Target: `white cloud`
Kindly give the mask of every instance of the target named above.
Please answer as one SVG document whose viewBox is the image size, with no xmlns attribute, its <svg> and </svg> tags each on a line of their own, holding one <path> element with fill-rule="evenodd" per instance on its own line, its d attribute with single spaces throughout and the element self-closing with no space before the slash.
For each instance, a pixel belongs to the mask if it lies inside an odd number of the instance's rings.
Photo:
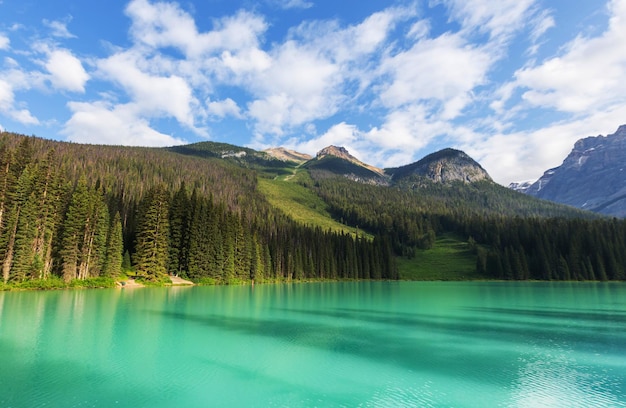
<svg viewBox="0 0 626 408">
<path fill-rule="evenodd" d="M 383 150 L 404 150 L 413 154 L 428 145 L 433 139 L 445 135 L 450 131 L 451 127 L 444 121 L 431 116 L 427 106 L 418 104 L 412 104 L 404 107 L 390 111 L 385 118 L 385 120 L 381 127 L 375 127 L 364 134 L 365 138 L 374 145 Z"/>
<path fill-rule="evenodd" d="M 430 32 L 431 28 L 431 23 L 427 20 L 419 20 L 411 26 L 407 34 L 407 37 L 412 39 L 419 40 L 427 37 Z"/>
<path fill-rule="evenodd" d="M 289 147 L 295 150 L 312 155 L 314 155 L 322 149 L 330 145 L 341 146 L 346 147 L 356 158 L 357 154 L 356 150 L 353 145 L 359 138 L 359 131 L 356 126 L 341 122 L 341 123 L 334 125 L 325 133 L 315 138 L 304 141 L 296 141 Z"/>
<path fill-rule="evenodd" d="M 626 102 L 626 54 L 623 47 L 626 42 L 626 0 L 616 0 L 609 3 L 611 15 L 608 29 L 599 36 L 590 38 L 580 35 L 564 47 L 562 55 L 550 58 L 539 65 L 523 68 L 516 72 L 516 85 L 525 90 L 523 97 L 529 104 L 546 108 L 553 108 L 559 111 L 584 114 L 592 110 L 601 110 L 613 104 Z"/>
<path fill-rule="evenodd" d="M 8 50 L 10 45 L 10 39 L 4 34 L 0 32 L 0 50 Z"/>
<path fill-rule="evenodd" d="M 207 106 L 207 110 L 209 114 L 217 118 L 221 119 L 230 116 L 237 118 L 243 118 L 239 107 L 235 101 L 230 98 L 225 99 L 220 101 L 208 101 Z"/>
<path fill-rule="evenodd" d="M 310 1 L 300 0 L 270 0 L 270 3 L 275 5 L 278 7 L 285 9 L 292 9 L 296 8 L 305 9 L 312 7 L 314 3 Z"/>
<path fill-rule="evenodd" d="M 222 76 L 226 80 L 234 75 L 233 82 L 240 83 L 247 81 L 251 81 L 256 73 L 263 72 L 270 68 L 272 64 L 272 59 L 265 51 L 255 48 L 250 48 L 235 54 L 229 51 L 224 51 L 220 56 L 220 62 L 223 67 Z"/>
<path fill-rule="evenodd" d="M 122 87 L 132 99 L 137 115 L 145 115 L 149 117 L 166 116 L 174 117 L 182 124 L 190 128 L 194 126 L 193 108 L 197 103 L 190 87 L 184 79 L 176 75 L 166 76 L 153 75 L 140 69 L 138 65 L 144 65 L 149 63 L 143 55 L 132 51 L 128 51 L 113 55 L 98 62 L 98 74 L 107 79 L 113 81 Z"/>
<path fill-rule="evenodd" d="M 80 60 L 73 55 L 70 51 L 62 49 L 58 49 L 50 52 L 45 66 L 50 74 L 50 81 L 53 87 L 57 89 L 84 93 L 85 89 L 85 83 L 89 80 L 89 76 L 84 69 Z"/>
<path fill-rule="evenodd" d="M 457 35 L 445 34 L 433 39 L 424 39 L 418 42 L 410 49 L 389 58 L 382 63 L 382 71 L 388 73 L 392 79 L 391 83 L 381 92 L 381 99 L 385 106 L 392 108 L 396 108 L 408 103 L 433 100 L 444 105 L 450 103 L 448 115 L 452 118 L 460 111 L 469 100 L 468 94 L 477 86 L 485 82 L 487 73 L 494 59 L 486 49 L 472 46 L 466 43 L 464 39 Z"/>
<path fill-rule="evenodd" d="M 529 38 L 531 43 L 527 50 L 527 55 L 534 56 L 538 51 L 542 44 L 541 39 L 548 30 L 556 26 L 556 23 L 550 11 L 546 10 L 540 10 L 530 23 L 531 29 Z"/>
<path fill-rule="evenodd" d="M 1 79 L 0 80 L 0 109 L 4 111 L 12 107 L 13 103 L 13 92 L 11 87 L 9 83 Z"/>
<path fill-rule="evenodd" d="M 327 118 L 339 111 L 349 99 L 357 97 L 371 82 L 376 74 L 369 65 L 368 59 L 383 45 L 395 23 L 410 16 L 412 12 L 402 9 L 393 8 L 371 15 L 360 23 L 342 28 L 335 22 L 306 22 L 291 30 L 288 40 L 281 44 L 277 44 L 265 55 L 270 59 L 263 59 L 264 64 L 259 70 L 248 72 L 244 82 L 257 98 L 248 104 L 248 115 L 256 121 L 255 131 L 262 133 L 281 135 L 294 127 L 316 120 Z M 345 92 L 348 86 L 356 84 L 358 89 L 353 95 Z"/>
<path fill-rule="evenodd" d="M 69 102 L 68 106 L 73 113 L 71 118 L 65 125 L 63 131 L 69 141 L 81 143 L 126 145 L 133 146 L 167 146 L 184 144 L 186 141 L 159 132 L 152 129 L 146 120 L 136 116 L 135 108 L 131 105 L 120 105 L 114 106 L 102 102 L 92 103 Z"/>
<path fill-rule="evenodd" d="M 548 10 L 542 10 L 539 14 L 534 20 L 532 24 L 533 25 L 531 34 L 530 38 L 533 43 L 537 42 L 549 29 L 555 27 L 556 23 L 553 17 Z"/>
<path fill-rule="evenodd" d="M 487 0 L 441 0 L 436 3 L 444 3 L 450 11 L 451 18 L 460 22 L 464 31 L 472 32 L 470 31 L 489 32 L 492 38 L 505 37 L 511 34 L 527 23 L 529 15 L 533 13 L 536 0 L 501 0 L 497 1 Z"/>
<path fill-rule="evenodd" d="M 27 109 L 21 109 L 15 106 L 14 93 L 12 85 L 8 82 L 0 78 L 0 113 L 16 121 L 25 125 L 35 125 L 39 124 L 38 119 L 31 114 Z"/>
<path fill-rule="evenodd" d="M 258 131 L 282 134 L 282 128 L 302 124 L 308 121 L 330 116 L 337 110 L 341 89 L 341 78 L 338 67 L 331 61 L 319 55 L 315 51 L 300 47 L 295 42 L 287 42 L 274 53 L 271 67 L 255 75 L 252 87 L 256 88 L 255 93 L 261 97 L 249 104 L 249 114 L 258 122 Z"/>
<path fill-rule="evenodd" d="M 75 38 L 77 37 L 68 31 L 67 25 L 72 19 L 71 15 L 63 21 L 54 20 L 50 20 L 44 19 L 43 24 L 52 30 L 52 35 L 56 37 L 68 39 L 66 38 Z"/>
<path fill-rule="evenodd" d="M 161 2 L 151 3 L 146 0 L 133 0 L 127 6 L 126 13 L 132 19 L 131 34 L 135 42 L 155 48 L 171 46 L 177 48 L 190 58 L 198 58 L 208 53 L 224 50 L 236 51 L 256 46 L 260 35 L 266 30 L 267 26 L 262 18 L 246 11 L 240 11 L 235 15 L 214 21 L 214 29 L 206 33 L 199 33 L 194 20 L 192 16 L 180 8 L 178 4 Z"/>
</svg>

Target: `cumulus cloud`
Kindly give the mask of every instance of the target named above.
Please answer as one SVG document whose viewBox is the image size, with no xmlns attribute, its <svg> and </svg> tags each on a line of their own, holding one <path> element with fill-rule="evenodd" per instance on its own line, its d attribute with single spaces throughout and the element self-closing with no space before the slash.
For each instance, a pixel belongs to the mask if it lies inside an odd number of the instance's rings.
<svg viewBox="0 0 626 408">
<path fill-rule="evenodd" d="M 259 35 L 265 31 L 267 26 L 264 20 L 260 17 L 245 11 L 214 21 L 214 29 L 206 33 L 199 33 L 192 15 L 181 9 L 177 3 L 169 3 L 161 2 L 151 3 L 146 0 L 133 0 L 127 5 L 126 12 L 132 21 L 131 34 L 135 42 L 155 48 L 164 47 L 174 47 L 180 50 L 189 58 L 198 58 L 203 55 L 221 50 L 230 50 L 231 52 L 248 48 L 257 44 Z"/>
<path fill-rule="evenodd" d="M 419 41 L 410 49 L 387 59 L 383 62 L 382 70 L 390 75 L 392 80 L 388 87 L 382 91 L 381 96 L 382 102 L 387 106 L 392 108 L 401 106 L 407 103 L 425 101 L 432 99 L 444 104 L 451 102 L 456 105 L 450 108 L 457 114 L 464 104 L 457 104 L 457 97 L 468 94 L 471 90 L 485 81 L 487 72 L 492 62 L 492 56 L 482 47 L 474 47 L 466 43 L 464 39 L 458 35 L 445 34 L 433 39 L 426 39 Z"/>
<path fill-rule="evenodd" d="M 592 110 L 606 109 L 609 105 L 626 102 L 626 83 L 623 76 L 626 71 L 626 55 L 623 51 L 623 46 L 626 41 L 626 0 L 614 0 L 608 5 L 611 16 L 608 29 L 597 37 L 585 37 L 580 35 L 565 46 L 562 55 L 547 59 L 538 65 L 523 68 L 515 73 L 516 85 L 525 90 L 523 97 L 530 105 L 551 108 L 564 112 L 583 113 Z"/>
<path fill-rule="evenodd" d="M 25 125 L 35 125 L 39 124 L 38 119 L 31 114 L 27 109 L 20 109 L 15 106 L 14 93 L 12 85 L 8 82 L 0 78 L 0 112 L 14 120 Z"/>
<path fill-rule="evenodd" d="M 173 137 L 154 130 L 146 120 L 137 116 L 135 107 L 131 105 L 112 105 L 104 102 L 90 103 L 69 102 L 68 106 L 73 113 L 71 118 L 65 125 L 63 131 L 69 141 L 81 143 L 126 145 L 135 146 L 167 146 L 185 144 L 185 140 Z"/>
<path fill-rule="evenodd" d="M 144 71 L 138 66 L 144 62 L 142 55 L 129 51 L 115 54 L 98 62 L 98 74 L 118 84 L 133 100 L 137 115 L 156 116 L 164 115 L 174 117 L 181 123 L 189 127 L 193 127 L 194 121 L 191 107 L 197 103 L 193 95 L 192 90 L 184 79 L 176 75 L 164 76 L 153 75 Z"/>
<path fill-rule="evenodd" d="M 242 119 L 243 115 L 235 102 L 229 98 L 219 101 L 210 101 L 215 80 L 221 83 L 236 83 L 251 70 L 260 70 L 269 65 L 268 59 L 257 47 L 259 34 L 267 28 L 263 19 L 251 13 L 243 11 L 214 21 L 212 30 L 205 32 L 198 31 L 193 17 L 176 3 L 132 0 L 126 8 L 126 13 L 131 20 L 130 34 L 134 43 L 132 47 L 115 49 L 113 54 L 104 58 L 94 60 L 94 77 L 116 85 L 120 94 L 110 98 L 85 104 L 70 104 L 73 114 L 63 130 L 73 140 L 81 139 L 81 133 L 98 135 L 102 143 L 138 144 L 142 140 L 151 145 L 171 144 L 179 141 L 150 128 L 151 120 L 166 117 L 174 118 L 179 124 L 201 136 L 208 136 L 201 120 L 215 120 L 230 117 Z M 98 113 L 110 119 L 114 130 L 93 132 L 93 124 Z M 182 53 L 178 56 L 164 53 L 163 49 L 171 47 L 177 49 Z M 130 125 L 121 126 L 122 120 Z M 205 105 L 199 100 L 208 100 Z M 112 103 L 120 99 L 126 101 Z"/>
<path fill-rule="evenodd" d="M 85 83 L 89 80 L 89 76 L 83 67 L 81 61 L 73 55 L 68 50 L 58 49 L 50 52 L 45 66 L 50 74 L 50 81 L 53 87 L 57 89 L 83 93 L 85 90 Z"/>
<path fill-rule="evenodd" d="M 4 80 L 0 79 L 0 109 L 5 111 L 12 106 L 13 102 L 13 93 L 10 84 Z"/>
<path fill-rule="evenodd" d="M 353 144 L 359 140 L 360 136 L 360 132 L 356 126 L 341 122 L 341 123 L 334 125 L 325 133 L 317 137 L 315 137 L 305 141 L 295 141 L 290 147 L 294 149 L 314 156 L 320 150 L 330 145 L 336 145 L 345 147 L 356 157 L 358 154 Z"/>
<path fill-rule="evenodd" d="M 356 98 L 360 92 L 369 86 L 377 74 L 368 67 L 368 60 L 383 45 L 395 23 L 413 14 L 404 9 L 391 8 L 373 14 L 360 23 L 341 28 L 337 22 L 306 22 L 291 30 L 289 38 L 283 43 L 277 45 L 266 54 L 269 58 L 262 69 L 249 73 L 246 84 L 253 92 L 256 98 L 248 104 L 248 115 L 256 121 L 256 132 L 282 135 L 294 127 L 307 124 L 312 121 L 327 118 L 338 112 L 352 98 Z M 357 88 L 356 93 L 351 94 L 346 92 L 346 88 L 355 84 Z"/>
<path fill-rule="evenodd" d="M 299 125 L 311 120 L 327 117 L 336 112 L 340 96 L 341 77 L 338 73 L 339 69 L 332 61 L 320 56 L 315 52 L 299 46 L 293 42 L 288 42 L 274 52 L 272 66 L 261 72 L 255 73 L 254 80 L 250 85 L 260 97 L 248 105 L 249 115 L 257 121 L 257 131 L 264 132 L 282 134 L 284 127 Z"/>
<path fill-rule="evenodd" d="M 208 101 L 207 106 L 207 110 L 209 114 L 219 119 L 222 119 L 228 116 L 231 116 L 237 118 L 243 118 L 239 107 L 235 101 L 230 98 L 225 99 L 220 101 Z"/>
</svg>

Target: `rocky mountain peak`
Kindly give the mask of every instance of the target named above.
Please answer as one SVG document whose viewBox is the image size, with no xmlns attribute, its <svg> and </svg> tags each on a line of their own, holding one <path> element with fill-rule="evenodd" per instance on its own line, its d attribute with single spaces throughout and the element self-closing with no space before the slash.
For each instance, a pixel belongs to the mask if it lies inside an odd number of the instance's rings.
<svg viewBox="0 0 626 408">
<path fill-rule="evenodd" d="M 594 211 L 617 216 L 626 216 L 626 125 L 621 125 L 614 134 L 594 136 L 579 139 L 574 145 L 572 150 L 559 167 L 548 170 L 531 186 L 525 191 L 529 195 Z"/>
<path fill-rule="evenodd" d="M 395 169 L 390 170 L 393 174 L 393 180 L 397 180 L 411 176 L 417 176 L 425 178 L 437 183 L 445 183 L 457 181 L 468 183 L 491 179 L 487 172 L 474 160 L 464 152 L 456 149 L 447 148 L 431 154 L 412 164 Z"/>
<path fill-rule="evenodd" d="M 362 162 L 350 154 L 346 148 L 332 145 L 326 147 L 319 151 L 316 155 L 316 159 L 319 160 L 329 156 L 336 157 L 347 161 L 358 166 L 363 167 L 379 175 L 384 175 L 384 171 L 381 169 L 367 164 Z"/>
<path fill-rule="evenodd" d="M 316 157 L 318 160 L 324 157 L 329 156 L 333 156 L 341 158 L 349 161 L 356 160 L 348 151 L 346 148 L 338 146 L 331 145 L 324 148 L 317 152 Z"/>
</svg>

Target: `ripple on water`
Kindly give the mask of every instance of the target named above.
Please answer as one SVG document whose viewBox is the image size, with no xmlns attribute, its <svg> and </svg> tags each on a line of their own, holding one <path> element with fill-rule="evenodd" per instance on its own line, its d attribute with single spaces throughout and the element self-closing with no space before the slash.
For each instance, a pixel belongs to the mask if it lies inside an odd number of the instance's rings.
<svg viewBox="0 0 626 408">
<path fill-rule="evenodd" d="M 549 358 L 537 358 L 529 360 L 526 364 L 520 367 L 519 378 L 513 389 L 510 407 L 569 407 L 573 408 L 600 407 L 626 407 L 626 403 L 618 399 L 614 394 L 614 390 L 619 389 L 619 384 L 611 378 L 609 372 L 593 372 L 586 367 L 577 364 L 575 360 L 564 354 L 554 354 L 546 356 Z"/>
</svg>

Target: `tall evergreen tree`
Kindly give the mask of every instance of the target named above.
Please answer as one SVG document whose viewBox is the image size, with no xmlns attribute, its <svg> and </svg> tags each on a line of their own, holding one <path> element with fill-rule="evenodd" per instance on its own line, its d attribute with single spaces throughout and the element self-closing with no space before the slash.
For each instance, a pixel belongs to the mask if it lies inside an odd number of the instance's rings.
<svg viewBox="0 0 626 408">
<path fill-rule="evenodd" d="M 122 273 L 123 255 L 124 250 L 123 243 L 123 237 L 121 219 L 119 212 L 116 212 L 111 223 L 107 237 L 106 254 L 106 260 L 103 269 L 103 276 L 110 277 L 117 277 Z"/>
<path fill-rule="evenodd" d="M 188 235 L 187 233 L 188 229 L 190 204 L 186 189 L 185 183 L 182 183 L 178 191 L 174 194 L 169 210 L 169 221 L 170 231 L 169 235 L 170 239 L 169 250 L 168 271 L 174 275 L 184 274 L 188 268 Z"/>
<path fill-rule="evenodd" d="M 167 270 L 169 237 L 169 203 L 170 199 L 167 191 L 163 186 L 150 189 L 147 193 L 140 207 L 139 220 L 137 230 L 136 254 L 134 258 L 136 265 L 137 274 L 142 277 L 149 280 L 156 280 L 162 275 L 167 274 Z"/>
</svg>

